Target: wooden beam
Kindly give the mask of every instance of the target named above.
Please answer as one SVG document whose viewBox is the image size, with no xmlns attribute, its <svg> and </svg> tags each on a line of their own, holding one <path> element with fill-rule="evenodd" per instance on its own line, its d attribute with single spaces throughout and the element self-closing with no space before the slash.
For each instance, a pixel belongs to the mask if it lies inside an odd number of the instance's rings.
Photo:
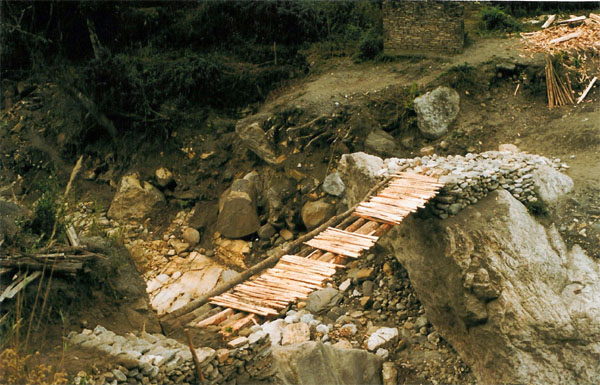
<svg viewBox="0 0 600 385">
<path fill-rule="evenodd" d="M 583 92 L 581 96 L 577 99 L 577 104 L 581 103 L 587 95 L 596 81 L 598 77 L 594 77 L 590 82 L 586 88 Z"/>
<path fill-rule="evenodd" d="M 541 28 L 544 29 L 549 27 L 555 21 L 556 17 L 556 15 L 554 14 L 552 15 L 550 15 Z"/>
</svg>

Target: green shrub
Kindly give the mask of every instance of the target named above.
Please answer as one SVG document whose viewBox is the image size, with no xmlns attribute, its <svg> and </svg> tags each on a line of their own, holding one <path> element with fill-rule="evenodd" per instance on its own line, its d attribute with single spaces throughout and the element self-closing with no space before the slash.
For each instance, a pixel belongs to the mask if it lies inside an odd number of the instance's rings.
<svg viewBox="0 0 600 385">
<path fill-rule="evenodd" d="M 481 29 L 485 31 L 517 32 L 521 30 L 521 24 L 514 18 L 506 13 L 498 7 L 486 7 L 482 9 L 481 16 Z"/>
<path fill-rule="evenodd" d="M 359 44 L 359 50 L 358 55 L 359 59 L 364 60 L 368 60 L 373 59 L 379 54 L 383 51 L 383 39 L 380 33 L 376 32 L 374 28 L 364 34 Z"/>
<path fill-rule="evenodd" d="M 477 84 L 476 80 L 477 72 L 476 68 L 472 66 L 465 62 L 464 64 L 460 65 L 454 66 L 448 69 L 442 76 L 451 87 L 457 89 L 464 89 L 472 87 Z"/>
</svg>

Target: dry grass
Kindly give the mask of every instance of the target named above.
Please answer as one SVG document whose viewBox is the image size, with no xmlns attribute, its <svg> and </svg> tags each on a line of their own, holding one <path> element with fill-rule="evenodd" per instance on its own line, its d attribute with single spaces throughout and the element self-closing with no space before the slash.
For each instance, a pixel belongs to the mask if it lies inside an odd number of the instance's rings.
<svg viewBox="0 0 600 385">
<path fill-rule="evenodd" d="M 21 356 L 15 349 L 5 349 L 0 355 L 0 378 L 3 384 L 12 385 L 59 385 L 68 383 L 66 372 L 57 370 L 50 366 L 42 364 L 37 364 L 33 363 L 35 356 L 31 355 Z"/>
</svg>

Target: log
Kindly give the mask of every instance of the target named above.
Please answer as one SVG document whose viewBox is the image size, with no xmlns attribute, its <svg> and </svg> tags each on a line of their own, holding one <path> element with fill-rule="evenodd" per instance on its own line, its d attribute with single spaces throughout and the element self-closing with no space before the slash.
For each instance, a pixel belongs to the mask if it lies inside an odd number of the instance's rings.
<svg viewBox="0 0 600 385">
<path fill-rule="evenodd" d="M 581 36 L 582 32 L 580 31 L 575 31 L 577 32 L 570 33 L 565 35 L 558 38 L 556 38 L 548 42 L 548 44 L 554 44 L 570 40 L 571 39 Z"/>
<path fill-rule="evenodd" d="M 600 23 L 600 15 L 594 13 L 590 13 L 589 16 L 589 18 L 593 21 L 597 23 Z"/>
<path fill-rule="evenodd" d="M 77 247 L 81 246 L 81 244 L 74 228 L 71 224 L 67 229 L 66 232 L 67 237 L 71 245 Z"/>
<path fill-rule="evenodd" d="M 93 101 L 81 92 L 70 86 L 64 86 L 64 91 L 70 96 L 74 99 L 85 109 L 93 116 L 97 123 L 102 127 L 107 130 L 113 140 L 117 140 L 117 130 L 113 123 L 107 116 L 103 114 Z"/>
<path fill-rule="evenodd" d="M 581 103 L 587 95 L 596 81 L 598 77 L 594 77 L 590 82 L 579 98 L 577 100 L 577 104 Z"/>
<path fill-rule="evenodd" d="M 10 299 L 14 297 L 17 293 L 26 287 L 29 283 L 33 281 L 41 275 L 41 271 L 37 271 L 30 274 L 25 274 L 20 278 L 16 280 L 8 286 L 0 296 L 0 303 L 6 299 Z"/>
<path fill-rule="evenodd" d="M 554 14 L 552 15 L 550 15 L 541 28 L 544 29 L 549 27 L 555 21 L 556 17 L 556 15 Z"/>
<path fill-rule="evenodd" d="M 353 213 L 358 204 L 357 204 L 345 212 L 330 219 L 322 225 L 300 237 L 285 247 L 276 252 L 270 257 L 239 274 L 231 280 L 226 283 L 220 285 L 201 297 L 174 311 L 163 316 L 161 322 L 165 324 L 164 329 L 172 329 L 178 326 L 177 318 L 190 312 L 208 302 L 211 297 L 214 297 L 232 288 L 236 285 L 246 280 L 257 273 L 275 265 L 284 255 L 292 253 L 296 248 L 300 246 L 306 241 L 330 226 L 334 226 Z M 388 182 L 392 178 L 390 177 L 384 179 L 367 192 L 366 196 L 370 196 Z"/>
</svg>

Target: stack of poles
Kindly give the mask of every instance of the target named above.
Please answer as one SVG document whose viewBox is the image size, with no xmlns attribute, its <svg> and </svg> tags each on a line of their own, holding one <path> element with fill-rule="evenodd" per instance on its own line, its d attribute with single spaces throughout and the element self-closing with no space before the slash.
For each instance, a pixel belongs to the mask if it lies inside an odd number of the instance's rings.
<svg viewBox="0 0 600 385">
<path fill-rule="evenodd" d="M 567 78 L 566 86 L 565 84 L 554 69 L 550 55 L 546 55 L 546 64 L 545 69 L 548 103 L 550 108 L 557 106 L 561 106 L 569 104 L 574 104 L 574 100 L 572 94 L 573 92 L 571 87 L 571 83 L 567 75 L 566 80 Z"/>
</svg>

